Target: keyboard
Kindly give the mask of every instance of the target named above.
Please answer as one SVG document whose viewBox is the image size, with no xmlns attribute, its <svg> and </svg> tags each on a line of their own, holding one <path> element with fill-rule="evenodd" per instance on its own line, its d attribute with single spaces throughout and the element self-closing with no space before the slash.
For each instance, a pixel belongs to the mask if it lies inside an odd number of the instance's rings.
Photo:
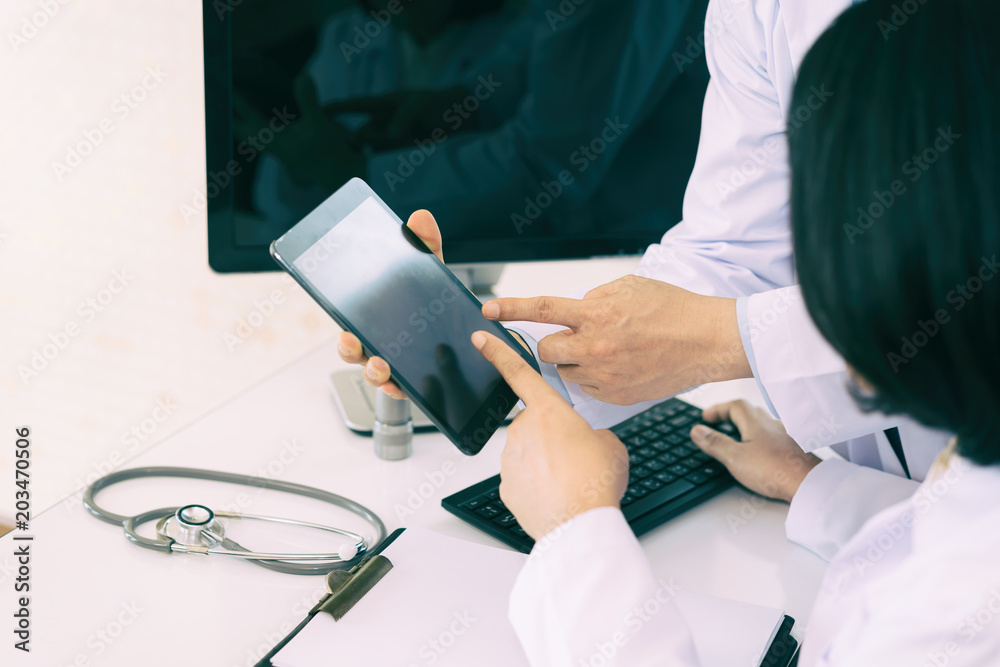
<svg viewBox="0 0 1000 667">
<path fill-rule="evenodd" d="M 639 536 L 732 487 L 737 483 L 721 464 L 702 452 L 689 438 L 690 429 L 697 423 L 705 423 L 701 418 L 701 409 L 676 398 L 671 398 L 611 428 L 625 445 L 629 453 L 630 469 L 629 483 L 621 502 L 621 509 L 633 532 Z M 442 504 L 445 509 L 479 529 L 525 554 L 531 550 L 533 542 L 499 498 L 500 475 L 496 475 L 443 499 Z M 730 422 L 709 425 L 739 441 L 739 432 Z"/>
</svg>

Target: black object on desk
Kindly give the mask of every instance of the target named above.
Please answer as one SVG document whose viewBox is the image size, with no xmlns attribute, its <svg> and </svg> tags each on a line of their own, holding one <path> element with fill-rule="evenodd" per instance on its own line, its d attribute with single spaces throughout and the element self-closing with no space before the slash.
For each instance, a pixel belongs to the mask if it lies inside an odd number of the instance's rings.
<svg viewBox="0 0 1000 667">
<path fill-rule="evenodd" d="M 705 454 L 690 440 L 689 433 L 694 424 L 705 423 L 701 418 L 702 410 L 677 398 L 671 398 L 611 428 L 627 447 L 630 461 L 630 477 L 628 487 L 621 504 L 623 514 L 638 537 L 737 484 L 724 466 Z M 442 499 L 442 507 L 465 521 L 523 553 L 529 553 L 534 542 L 523 530 L 499 498 L 500 475 L 497 475 Z M 735 439 L 740 440 L 739 432 L 730 422 L 709 425 Z"/>
</svg>

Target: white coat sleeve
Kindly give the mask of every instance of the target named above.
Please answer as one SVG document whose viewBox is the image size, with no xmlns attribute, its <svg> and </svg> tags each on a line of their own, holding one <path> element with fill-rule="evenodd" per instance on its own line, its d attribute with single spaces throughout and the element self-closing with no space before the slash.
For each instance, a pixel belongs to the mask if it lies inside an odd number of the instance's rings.
<svg viewBox="0 0 1000 667">
<path fill-rule="evenodd" d="M 806 476 L 792 500 L 786 520 L 786 532 L 788 539 L 810 550 L 828 561 L 857 533 L 868 520 L 883 510 L 908 498 L 919 488 L 919 483 L 896 475 L 834 458 L 823 461 Z"/>
<path fill-rule="evenodd" d="M 678 593 L 672 584 L 658 581 L 637 540 L 618 509 L 606 507 L 584 513 L 557 528 L 536 544 L 516 582 L 510 601 L 510 620 L 533 667 L 574 667 L 597 664 L 613 667 L 649 667 L 668 664 L 677 667 L 695 667 L 698 661 L 690 631 L 673 600 Z"/>
</svg>

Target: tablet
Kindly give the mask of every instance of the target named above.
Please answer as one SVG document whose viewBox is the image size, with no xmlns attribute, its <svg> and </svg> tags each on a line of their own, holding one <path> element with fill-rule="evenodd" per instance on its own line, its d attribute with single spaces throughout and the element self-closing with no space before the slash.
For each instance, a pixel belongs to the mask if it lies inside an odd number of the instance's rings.
<svg viewBox="0 0 1000 667">
<path fill-rule="evenodd" d="M 392 380 L 464 454 L 478 454 L 519 400 L 496 370 L 470 342 L 472 332 L 485 330 L 504 340 L 537 370 L 535 359 L 499 324 L 483 317 L 480 302 L 362 180 L 355 178 L 347 183 L 290 230 L 271 244 L 271 255 L 342 328 L 355 334 L 361 341 L 366 355 L 383 357 L 390 366 Z"/>
</svg>

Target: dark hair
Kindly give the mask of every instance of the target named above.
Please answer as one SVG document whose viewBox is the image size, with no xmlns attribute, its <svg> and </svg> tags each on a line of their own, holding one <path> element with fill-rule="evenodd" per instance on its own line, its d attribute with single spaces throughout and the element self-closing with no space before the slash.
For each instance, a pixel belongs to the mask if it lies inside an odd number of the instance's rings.
<svg viewBox="0 0 1000 667">
<path fill-rule="evenodd" d="M 1000 463 L 1000 279 L 996 263 L 1000 250 L 1000 46 L 995 34 L 1000 22 L 1000 3 L 994 0 L 869 0 L 847 10 L 817 41 L 801 65 L 793 95 L 789 131 L 791 170 L 791 214 L 796 264 L 805 303 L 819 330 L 855 370 L 875 388 L 880 403 L 930 426 L 957 433 L 960 453 L 981 465 Z"/>
</svg>

